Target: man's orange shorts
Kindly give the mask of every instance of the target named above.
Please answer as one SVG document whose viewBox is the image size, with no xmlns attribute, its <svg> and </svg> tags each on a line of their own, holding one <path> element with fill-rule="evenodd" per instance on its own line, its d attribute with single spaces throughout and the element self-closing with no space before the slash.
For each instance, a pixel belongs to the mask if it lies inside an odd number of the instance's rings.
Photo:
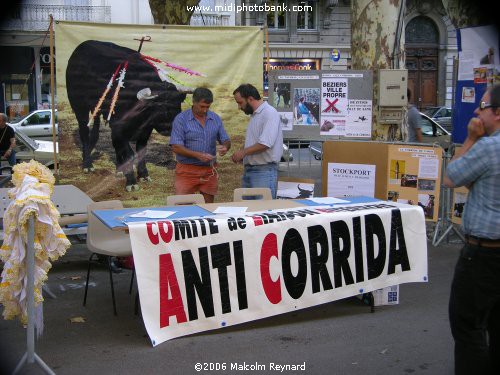
<svg viewBox="0 0 500 375">
<path fill-rule="evenodd" d="M 189 194 L 200 192 L 211 195 L 216 195 L 218 187 L 218 177 L 216 167 L 208 166 L 201 166 L 177 163 L 175 173 L 175 186 L 176 194 L 180 195 Z"/>
</svg>

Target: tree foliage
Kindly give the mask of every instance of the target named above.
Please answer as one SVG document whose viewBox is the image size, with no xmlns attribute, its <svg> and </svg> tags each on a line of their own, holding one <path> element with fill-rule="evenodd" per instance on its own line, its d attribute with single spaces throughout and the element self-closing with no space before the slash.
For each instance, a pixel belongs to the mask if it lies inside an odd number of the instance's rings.
<svg viewBox="0 0 500 375">
<path fill-rule="evenodd" d="M 149 0 L 149 3 L 155 24 L 187 25 L 188 25 L 194 10 L 188 10 L 188 6 L 193 8 L 199 4 L 200 0 Z"/>
<path fill-rule="evenodd" d="M 498 12 L 492 11 L 491 2 L 489 1 L 455 0 L 443 0 L 443 5 L 446 10 L 449 17 L 453 24 L 456 28 L 469 27 L 491 24 L 496 24 L 498 27 Z"/>
</svg>

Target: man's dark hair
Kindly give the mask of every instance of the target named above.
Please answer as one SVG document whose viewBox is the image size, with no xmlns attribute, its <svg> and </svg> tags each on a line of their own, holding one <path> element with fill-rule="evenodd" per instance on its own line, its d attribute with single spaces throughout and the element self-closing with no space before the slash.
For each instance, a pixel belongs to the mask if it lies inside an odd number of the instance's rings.
<svg viewBox="0 0 500 375">
<path fill-rule="evenodd" d="M 242 84 L 232 92 L 234 96 L 238 92 L 242 98 L 249 99 L 247 98 L 252 97 L 257 100 L 258 100 L 262 99 L 258 91 L 253 85 L 249 84 Z"/>
<path fill-rule="evenodd" d="M 199 87 L 194 90 L 193 95 L 193 102 L 197 102 L 203 101 L 209 104 L 213 102 L 213 96 L 212 92 L 208 89 L 207 88 Z"/>
<path fill-rule="evenodd" d="M 407 90 L 407 98 L 409 102 L 411 98 L 411 91 L 408 87 Z"/>
<path fill-rule="evenodd" d="M 500 106 L 500 84 L 495 84 L 490 90 L 490 103 L 492 107 L 499 108 Z"/>
</svg>

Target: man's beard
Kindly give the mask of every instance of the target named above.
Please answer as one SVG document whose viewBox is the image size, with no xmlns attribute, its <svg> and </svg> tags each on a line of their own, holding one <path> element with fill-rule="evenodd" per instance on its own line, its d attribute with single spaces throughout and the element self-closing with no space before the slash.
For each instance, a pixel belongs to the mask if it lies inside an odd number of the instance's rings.
<svg viewBox="0 0 500 375">
<path fill-rule="evenodd" d="M 252 115 L 254 112 L 253 108 L 247 103 L 244 109 L 243 108 L 244 113 L 248 115 Z"/>
</svg>

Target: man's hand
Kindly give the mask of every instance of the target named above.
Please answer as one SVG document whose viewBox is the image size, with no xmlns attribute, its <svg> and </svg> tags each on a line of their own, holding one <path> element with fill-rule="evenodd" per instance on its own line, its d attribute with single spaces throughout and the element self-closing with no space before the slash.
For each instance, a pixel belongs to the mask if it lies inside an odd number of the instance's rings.
<svg viewBox="0 0 500 375">
<path fill-rule="evenodd" d="M 210 154 L 206 153 L 200 153 L 202 152 L 198 153 L 197 158 L 201 161 L 206 163 L 211 162 L 214 158 L 214 156 Z"/>
<path fill-rule="evenodd" d="M 228 149 L 225 145 L 217 145 L 216 148 L 219 155 L 220 156 L 222 157 L 223 156 L 227 153 Z"/>
<path fill-rule="evenodd" d="M 480 138 L 484 136 L 486 133 L 484 126 L 484 125 L 480 119 L 476 117 L 473 117 L 469 122 L 467 128 L 468 132 L 468 136 L 472 141 L 476 141 Z"/>
<path fill-rule="evenodd" d="M 243 158 L 244 158 L 245 154 L 244 150 L 239 150 L 235 152 L 234 153 L 231 158 L 234 163 L 238 163 L 242 162 Z"/>
<path fill-rule="evenodd" d="M 4 154 L 3 156 L 6 158 L 7 158 L 12 154 L 12 150 L 10 149 L 8 149 Z"/>
</svg>

